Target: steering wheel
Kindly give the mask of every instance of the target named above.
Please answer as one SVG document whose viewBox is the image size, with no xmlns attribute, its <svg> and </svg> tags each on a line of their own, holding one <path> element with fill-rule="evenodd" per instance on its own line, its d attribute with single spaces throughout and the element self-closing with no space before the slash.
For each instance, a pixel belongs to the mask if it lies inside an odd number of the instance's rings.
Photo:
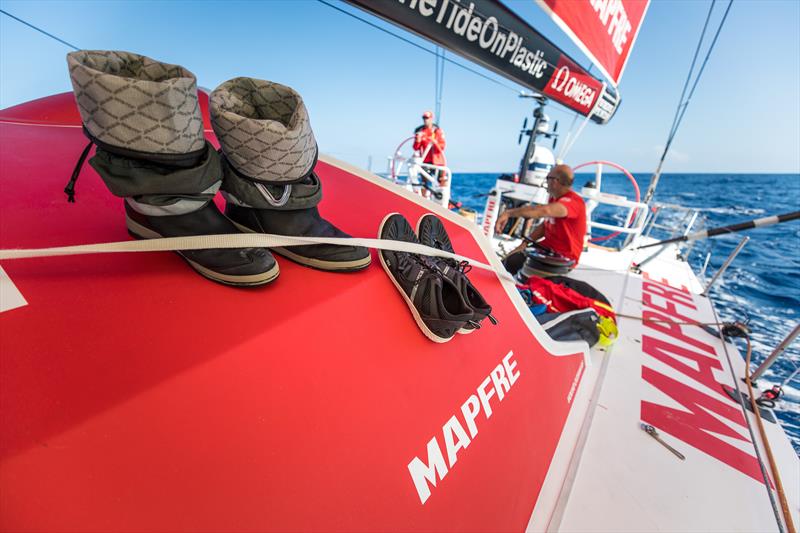
<svg viewBox="0 0 800 533">
<path fill-rule="evenodd" d="M 394 156 L 391 163 L 391 180 L 395 182 L 403 165 L 408 163 L 414 156 L 423 157 L 428 154 L 420 151 L 411 149 L 411 155 L 407 156 L 403 154 L 403 150 L 408 150 L 406 144 L 415 139 L 415 136 L 410 136 L 402 141 L 397 147 L 394 152 Z M 443 151 L 440 150 L 440 154 L 444 158 L 444 162 L 443 166 L 447 166 L 446 157 Z M 431 139 L 432 145 L 439 148 L 439 146 L 435 139 Z"/>
<path fill-rule="evenodd" d="M 626 175 L 631 183 L 635 192 L 635 202 L 640 202 L 641 196 L 638 184 L 632 174 L 627 169 L 616 163 L 604 160 L 597 160 L 584 163 L 573 167 L 573 171 L 592 165 L 605 165 L 617 169 Z M 605 241 L 620 235 L 623 232 L 616 231 L 604 236 L 596 237 L 589 240 L 593 243 Z M 626 224 L 626 228 L 630 226 L 635 219 L 638 212 L 638 208 L 633 210 Z"/>
</svg>

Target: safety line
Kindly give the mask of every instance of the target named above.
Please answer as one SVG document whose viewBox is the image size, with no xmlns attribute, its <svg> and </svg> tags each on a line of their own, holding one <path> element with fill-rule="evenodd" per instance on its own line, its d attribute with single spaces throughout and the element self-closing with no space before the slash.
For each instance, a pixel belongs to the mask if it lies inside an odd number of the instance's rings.
<svg viewBox="0 0 800 533">
<path fill-rule="evenodd" d="M 738 383 L 738 379 L 735 373 L 730 355 L 728 349 L 728 344 L 725 340 L 723 331 L 721 326 L 718 326 L 718 332 L 728 364 L 729 369 L 733 384 L 736 390 L 742 414 L 747 425 L 748 430 L 764 482 L 764 484 L 776 521 L 780 533 L 785 533 L 785 531 L 778 506 L 770 487 L 770 482 L 758 444 L 744 403 L 744 397 Z M 719 318 L 717 314 L 714 304 L 710 305 L 715 320 L 719 322 Z"/>
<path fill-rule="evenodd" d="M 334 5 L 324 0 L 316 0 L 327 6 L 377 29 L 430 54 L 436 55 L 437 53 L 429 49 L 402 36 L 388 30 L 348 11 Z M 452 64 L 509 90 L 520 95 L 525 92 L 512 87 L 466 66 L 462 64 L 442 56 L 442 60 Z"/>
<path fill-rule="evenodd" d="M 386 239 L 315 237 L 301 237 L 254 233 L 176 237 L 104 243 L 35 249 L 10 249 L 0 250 L 0 260 L 8 260 L 90 254 L 147 252 L 242 248 L 266 248 L 300 246 L 315 244 L 328 244 L 344 246 L 356 246 L 451 259 L 458 261 L 466 261 L 472 266 L 495 273 L 501 278 L 513 282 L 514 278 L 505 271 L 500 272 L 490 265 L 459 254 L 455 254 L 420 244 Z"/>
<path fill-rule="evenodd" d="M 697 57 L 703 42 L 705 34 L 716 0 L 712 0 L 700 39 L 696 48 L 695 53 L 690 70 L 687 76 L 681 98 L 675 112 L 672 126 L 666 142 L 665 147 L 651 181 L 644 199 L 644 203 L 649 203 L 653 196 L 658 183 L 663 165 L 685 114 L 692 97 L 714 48 L 732 6 L 734 0 L 730 0 L 721 20 L 701 66 L 696 76 L 693 84 L 688 96 L 684 102 L 683 99 L 686 89 L 692 76 Z"/>
<path fill-rule="evenodd" d="M 780 475 L 766 433 L 754 395 L 750 374 L 751 359 L 752 353 L 752 345 L 749 335 L 745 335 L 745 339 L 747 344 L 747 349 L 745 367 L 745 381 L 747 385 L 750 397 L 751 406 L 758 426 L 761 437 L 770 465 L 773 475 L 784 519 L 789 533 L 795 533 L 795 529 L 792 518 L 790 509 L 786 499 Z"/>
<path fill-rule="evenodd" d="M 80 49 L 74 45 L 44 30 L 24 20 L 9 13 L 4 10 L 0 9 L 0 13 L 4 14 L 9 17 L 39 32 L 77 51 Z"/>
</svg>

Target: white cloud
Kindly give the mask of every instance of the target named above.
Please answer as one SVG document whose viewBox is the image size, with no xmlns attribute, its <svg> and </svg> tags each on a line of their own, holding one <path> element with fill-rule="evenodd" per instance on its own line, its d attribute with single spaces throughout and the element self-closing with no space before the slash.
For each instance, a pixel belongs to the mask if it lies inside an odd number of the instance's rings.
<svg viewBox="0 0 800 533">
<path fill-rule="evenodd" d="M 673 147 L 671 147 L 667 156 L 667 161 L 671 160 L 675 162 L 687 162 L 691 159 L 688 153 L 677 150 Z M 655 153 L 656 157 L 660 157 L 664 149 L 664 145 L 655 145 L 653 148 L 653 152 Z"/>
</svg>

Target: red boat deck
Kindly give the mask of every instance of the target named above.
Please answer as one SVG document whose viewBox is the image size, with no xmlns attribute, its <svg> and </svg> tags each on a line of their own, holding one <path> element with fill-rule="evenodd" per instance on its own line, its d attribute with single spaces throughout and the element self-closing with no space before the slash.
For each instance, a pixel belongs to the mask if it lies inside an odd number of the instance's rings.
<svg viewBox="0 0 800 533">
<path fill-rule="evenodd" d="M 28 304 L 0 313 L 0 525 L 3 530 L 440 530 L 522 530 L 528 523 L 570 409 L 570 391 L 582 372 L 584 354 L 554 358 L 537 340 L 506 287 L 493 274 L 473 269 L 471 277 L 493 306 L 500 323 L 438 346 L 421 335 L 404 303 L 374 257 L 373 266 L 357 274 L 331 274 L 308 269 L 279 258 L 281 273 L 278 281 L 258 289 L 237 289 L 215 284 L 195 274 L 175 253 L 131 253 L 4 261 L 1 265 Z M 0 247 L 31 248 L 127 240 L 121 199 L 113 197 L 87 163 L 77 184 L 77 203 L 68 205 L 63 189 L 85 142 L 71 94 L 63 94 L 0 111 Z M 321 213 L 354 236 L 375 237 L 381 219 L 392 210 L 403 213 L 413 224 L 430 206 L 324 160 L 317 167 L 325 186 Z M 490 254 L 465 221 L 445 220 L 457 251 L 488 263 Z M 437 448 L 443 455 L 435 484 L 426 484 L 431 495 L 423 504 L 408 467 L 415 457 L 435 471 Z M 474 436 L 467 418 L 477 405 Z"/>
</svg>

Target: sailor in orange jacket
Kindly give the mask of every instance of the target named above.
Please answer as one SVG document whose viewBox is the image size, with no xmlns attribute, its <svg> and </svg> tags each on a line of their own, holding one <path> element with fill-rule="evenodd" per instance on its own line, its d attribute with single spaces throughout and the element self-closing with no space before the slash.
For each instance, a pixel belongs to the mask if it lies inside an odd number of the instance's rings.
<svg viewBox="0 0 800 533">
<path fill-rule="evenodd" d="M 424 124 L 416 128 L 413 149 L 425 155 L 423 163 L 444 166 L 446 162 L 443 152 L 446 144 L 443 130 L 432 121 L 434 117 L 432 111 L 425 111 L 422 116 Z M 445 185 L 442 182 L 445 178 L 443 173 L 439 173 L 439 177 L 440 185 Z"/>
</svg>

